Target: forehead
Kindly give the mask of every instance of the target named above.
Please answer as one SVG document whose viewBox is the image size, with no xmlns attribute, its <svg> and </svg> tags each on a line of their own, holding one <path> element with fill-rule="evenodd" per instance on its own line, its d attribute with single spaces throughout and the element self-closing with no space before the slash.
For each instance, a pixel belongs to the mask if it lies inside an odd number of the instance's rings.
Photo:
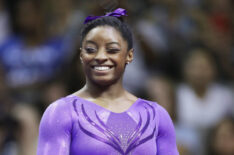
<svg viewBox="0 0 234 155">
<path fill-rule="evenodd" d="M 98 42 L 102 43 L 100 42 L 118 42 L 120 44 L 124 44 L 122 45 L 126 44 L 126 42 L 123 38 L 120 32 L 113 27 L 109 26 L 99 26 L 94 28 L 88 32 L 84 39 L 84 41 L 89 40 L 91 40 L 98 43 Z"/>
<path fill-rule="evenodd" d="M 192 63 L 195 64 L 193 63 L 198 64 L 210 64 L 208 65 L 212 64 L 211 58 L 207 55 L 205 53 L 201 53 L 197 52 L 198 53 L 195 53 L 191 56 L 190 60 L 188 60 L 190 64 Z"/>
</svg>

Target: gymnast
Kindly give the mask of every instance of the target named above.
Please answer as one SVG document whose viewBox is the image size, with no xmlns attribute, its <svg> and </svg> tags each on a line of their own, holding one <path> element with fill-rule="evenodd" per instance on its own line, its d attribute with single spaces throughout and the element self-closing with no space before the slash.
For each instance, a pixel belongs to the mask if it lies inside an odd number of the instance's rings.
<svg viewBox="0 0 234 155">
<path fill-rule="evenodd" d="M 125 90 L 122 83 L 125 68 L 133 59 L 133 44 L 131 31 L 127 25 L 122 19 L 126 14 L 126 10 L 120 8 L 103 16 L 88 16 L 85 20 L 81 35 L 82 43 L 80 54 L 81 61 L 86 78 L 86 83 L 83 88 L 73 94 L 57 100 L 48 107 L 45 112 L 40 123 L 38 148 L 37 155 L 157 155 L 178 155 L 175 138 L 174 127 L 171 119 L 166 111 L 157 103 L 139 98 Z"/>
</svg>

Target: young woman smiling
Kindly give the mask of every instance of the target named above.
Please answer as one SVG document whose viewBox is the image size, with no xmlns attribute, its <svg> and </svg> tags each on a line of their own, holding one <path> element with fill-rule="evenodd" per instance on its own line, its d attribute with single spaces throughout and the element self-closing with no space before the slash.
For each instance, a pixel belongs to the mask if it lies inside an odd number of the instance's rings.
<svg viewBox="0 0 234 155">
<path fill-rule="evenodd" d="M 45 112 L 41 121 L 39 134 L 38 155 L 118 155 L 116 154 L 125 155 L 178 155 L 176 144 L 173 124 L 167 112 L 161 106 L 154 102 L 145 100 L 137 97 L 125 90 L 122 83 L 123 76 L 126 65 L 133 60 L 133 50 L 132 35 L 127 25 L 122 21 L 121 16 L 127 15 L 124 9 L 119 8 L 113 12 L 109 13 L 104 16 L 97 17 L 87 16 L 82 32 L 82 45 L 80 55 L 81 62 L 86 76 L 86 84 L 82 89 L 72 94 L 56 101 L 49 106 Z"/>
</svg>

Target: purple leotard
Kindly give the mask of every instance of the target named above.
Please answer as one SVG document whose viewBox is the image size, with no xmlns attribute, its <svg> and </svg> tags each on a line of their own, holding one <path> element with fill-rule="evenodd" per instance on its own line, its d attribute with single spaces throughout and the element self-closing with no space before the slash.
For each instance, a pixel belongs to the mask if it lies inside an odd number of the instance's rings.
<svg viewBox="0 0 234 155">
<path fill-rule="evenodd" d="M 157 155 L 178 155 L 176 144 L 173 124 L 167 112 L 159 105 L 157 103 L 145 100 L 139 98 L 129 109 L 121 113 L 114 113 L 94 103 L 76 96 L 68 96 L 58 100 L 49 106 L 43 116 L 40 125 L 38 150 L 36 155 Z"/>
</svg>

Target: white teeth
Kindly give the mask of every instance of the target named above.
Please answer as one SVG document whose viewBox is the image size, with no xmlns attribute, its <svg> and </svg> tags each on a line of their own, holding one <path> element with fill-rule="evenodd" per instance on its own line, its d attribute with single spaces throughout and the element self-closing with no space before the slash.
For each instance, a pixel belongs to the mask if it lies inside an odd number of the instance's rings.
<svg viewBox="0 0 234 155">
<path fill-rule="evenodd" d="M 95 66 L 94 69 L 99 71 L 103 71 L 108 70 L 111 68 L 107 66 Z"/>
</svg>

